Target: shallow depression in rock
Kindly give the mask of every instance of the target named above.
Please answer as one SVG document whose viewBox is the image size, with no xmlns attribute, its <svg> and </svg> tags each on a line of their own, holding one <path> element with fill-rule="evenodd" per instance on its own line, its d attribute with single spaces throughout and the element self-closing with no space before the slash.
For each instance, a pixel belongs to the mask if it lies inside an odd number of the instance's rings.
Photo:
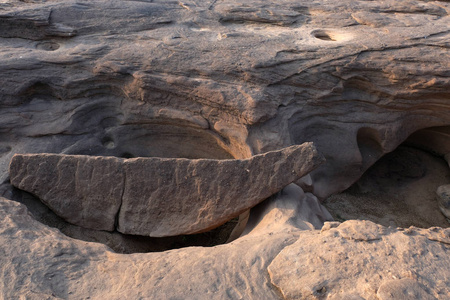
<svg viewBox="0 0 450 300">
<path fill-rule="evenodd" d="M 234 157 L 227 148 L 226 142 L 220 137 L 208 130 L 199 128 L 174 124 L 159 124 L 123 125 L 109 128 L 104 131 L 99 133 L 92 137 L 90 136 L 65 150 L 63 154 L 105 156 L 113 156 L 126 158 L 141 157 L 186 158 L 191 159 L 203 158 L 212 159 L 231 159 Z"/>
<path fill-rule="evenodd" d="M 152 124 L 138 126 L 132 125 L 110 128 L 100 135 L 86 138 L 84 143 L 75 144 L 64 152 L 71 154 L 77 154 L 99 156 L 113 156 L 125 158 L 144 157 L 189 158 L 230 159 L 234 157 L 222 147 L 220 139 L 206 130 L 185 126 Z M 216 228 L 203 233 L 160 238 L 123 234 L 116 231 L 110 232 L 83 228 L 67 222 L 54 213 L 36 197 L 28 193 L 12 187 L 6 181 L 1 187 L 0 193 L 6 197 L 25 204 L 34 217 L 39 221 L 47 225 L 58 229 L 63 233 L 70 237 L 81 240 L 102 243 L 108 246 L 114 251 L 120 253 L 132 253 L 153 252 L 192 246 L 213 246 L 226 243 L 232 231 L 238 222 L 235 218 Z"/>
<path fill-rule="evenodd" d="M 429 152 L 404 144 L 392 152 L 385 155 L 370 168 L 365 173 L 360 179 L 344 192 L 329 197 L 324 204 L 336 220 L 341 221 L 352 219 L 361 219 L 370 220 L 385 226 L 404 227 L 414 226 L 424 228 L 437 226 L 442 227 L 449 227 L 450 223 L 440 211 L 436 199 L 436 191 L 439 186 L 450 183 L 450 170 L 447 163 L 442 157 L 434 155 Z"/>
</svg>

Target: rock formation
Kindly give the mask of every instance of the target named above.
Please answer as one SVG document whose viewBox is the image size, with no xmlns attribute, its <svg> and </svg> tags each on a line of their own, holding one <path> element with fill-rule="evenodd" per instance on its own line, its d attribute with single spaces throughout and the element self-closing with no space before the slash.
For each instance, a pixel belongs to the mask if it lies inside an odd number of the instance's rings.
<svg viewBox="0 0 450 300">
<path fill-rule="evenodd" d="M 309 298 L 314 299 L 388 299 L 393 297 L 449 299 L 448 229 L 383 227 L 367 221 L 346 221 L 341 224 L 329 223 L 320 231 L 329 216 L 318 201 L 347 189 L 373 164 L 405 142 L 450 160 L 450 109 L 449 2 L 413 0 L 272 1 L 252 0 L 247 1 L 145 0 L 120 1 L 40 0 L 10 0 L 0 2 L 0 194 L 0 294 L 2 298 L 59 299 L 122 299 L 126 298 L 243 299 Z M 326 163 L 296 182 L 303 188 L 290 186 L 250 211 L 244 234 L 231 243 L 210 248 L 195 247 L 155 253 L 125 255 L 112 252 L 103 245 L 72 239 L 32 218 L 51 225 L 62 221 L 41 207 L 39 201 L 9 186 L 8 166 L 14 154 L 45 153 L 117 157 L 109 160 L 147 157 L 199 159 L 242 159 L 311 141 L 326 158 Z M 102 217 L 118 209 L 113 205 L 95 213 Z M 92 195 L 117 192 L 98 188 Z M 82 192 L 86 186 L 84 182 L 77 191 Z"/>
<path fill-rule="evenodd" d="M 244 160 L 178 159 L 145 158 L 123 159 L 108 157 L 77 156 L 50 154 L 16 154 L 12 159 L 10 166 L 11 183 L 15 186 L 36 195 L 58 215 L 73 224 L 98 230 L 114 230 L 117 221 L 117 230 L 123 233 L 157 237 L 196 233 L 216 227 L 237 216 L 279 191 L 284 187 L 306 175 L 324 161 L 310 142 L 299 146 L 293 146 L 277 151 L 270 152 Z"/>
<path fill-rule="evenodd" d="M 450 184 L 446 185 L 439 186 L 436 192 L 437 196 L 437 200 L 440 208 L 442 212 L 446 217 L 450 219 Z"/>
</svg>

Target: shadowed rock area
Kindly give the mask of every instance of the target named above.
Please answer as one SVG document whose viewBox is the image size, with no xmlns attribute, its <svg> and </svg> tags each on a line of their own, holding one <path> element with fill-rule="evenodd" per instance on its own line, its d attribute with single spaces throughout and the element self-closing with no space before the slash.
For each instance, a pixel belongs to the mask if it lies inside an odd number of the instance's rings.
<svg viewBox="0 0 450 300">
<path fill-rule="evenodd" d="M 117 230 L 123 233 L 158 237 L 197 233 L 216 227 L 237 216 L 280 190 L 284 187 L 304 176 L 323 163 L 323 158 L 310 142 L 302 145 L 258 155 L 246 160 L 202 160 L 147 158 L 123 159 L 108 157 L 75 156 L 50 154 L 16 154 L 12 159 L 10 166 L 11 183 L 15 186 L 36 195 L 58 215 L 73 224 L 88 228 L 113 231 L 117 217 Z"/>
</svg>

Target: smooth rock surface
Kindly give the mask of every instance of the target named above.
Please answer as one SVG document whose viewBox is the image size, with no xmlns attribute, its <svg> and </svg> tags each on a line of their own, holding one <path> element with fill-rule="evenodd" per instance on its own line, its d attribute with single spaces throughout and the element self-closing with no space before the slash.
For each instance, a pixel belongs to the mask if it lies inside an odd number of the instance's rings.
<svg viewBox="0 0 450 300">
<path fill-rule="evenodd" d="M 216 227 L 237 216 L 310 172 L 323 162 L 323 158 L 310 143 L 267 153 L 243 160 L 204 160 L 146 158 L 124 159 L 105 157 L 75 156 L 51 154 L 16 154 L 12 159 L 10 166 L 11 184 L 37 196 L 57 214 L 69 222 L 83 227 L 101 230 L 113 230 L 117 218 L 117 230 L 123 233 L 158 237 L 197 233 Z"/>
<path fill-rule="evenodd" d="M 376 162 L 358 181 L 345 191 L 329 197 L 323 203 L 336 221 L 343 221 L 352 219 L 369 220 L 378 224 L 386 226 L 407 228 L 413 226 L 421 228 L 438 227 L 449 228 L 450 224 L 439 208 L 436 191 L 440 186 L 450 184 L 450 169 L 446 161 L 440 157 L 418 148 L 402 145 Z"/>
<path fill-rule="evenodd" d="M 25 297 L 32 299 L 134 299 L 138 298 L 161 299 L 284 299 L 389 299 L 390 295 L 416 295 L 446 300 L 450 294 L 449 266 L 450 232 L 439 228 L 424 229 L 410 228 L 402 231 L 384 227 L 365 221 L 354 221 L 326 223 L 322 230 L 315 230 L 313 225 L 325 217 L 316 208 L 318 204 L 304 198 L 291 197 L 293 190 L 263 208 L 263 202 L 260 211 L 267 209 L 263 217 L 254 229 L 232 243 L 211 248 L 193 247 L 157 253 L 124 255 L 112 253 L 106 246 L 72 239 L 34 220 L 24 205 L 0 197 L 0 239 L 2 255 L 0 261 L 1 296 L 7 299 Z M 295 219 L 294 202 L 299 202 L 303 216 Z M 350 230 L 368 237 L 364 241 L 347 234 Z M 374 227 L 379 234 L 375 240 L 370 232 Z M 315 216 L 304 220 L 304 215 Z"/>
</svg>

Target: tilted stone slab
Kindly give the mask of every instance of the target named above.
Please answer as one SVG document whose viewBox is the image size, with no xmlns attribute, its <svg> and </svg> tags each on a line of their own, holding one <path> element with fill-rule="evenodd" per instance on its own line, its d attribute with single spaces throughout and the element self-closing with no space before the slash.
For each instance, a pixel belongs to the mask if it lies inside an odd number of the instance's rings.
<svg viewBox="0 0 450 300">
<path fill-rule="evenodd" d="M 53 154 L 16 154 L 12 159 L 10 166 L 11 183 L 18 188 L 33 193 L 59 215 L 71 223 L 89 228 L 113 231 L 117 215 L 117 230 L 123 233 L 160 237 L 201 232 L 218 226 L 257 204 L 286 186 L 302 177 L 320 165 L 324 160 L 311 143 L 305 143 L 241 160 L 181 159 L 145 158 L 122 159 L 111 157 L 75 156 Z"/>
<path fill-rule="evenodd" d="M 123 159 L 112 157 L 101 157 L 74 155 L 40 154 L 17 154 L 12 157 L 9 171 L 12 185 L 35 195 L 58 215 L 70 223 L 93 229 L 111 231 L 115 229 L 115 220 L 121 204 L 124 185 L 125 173 L 123 167 Z"/>
</svg>

